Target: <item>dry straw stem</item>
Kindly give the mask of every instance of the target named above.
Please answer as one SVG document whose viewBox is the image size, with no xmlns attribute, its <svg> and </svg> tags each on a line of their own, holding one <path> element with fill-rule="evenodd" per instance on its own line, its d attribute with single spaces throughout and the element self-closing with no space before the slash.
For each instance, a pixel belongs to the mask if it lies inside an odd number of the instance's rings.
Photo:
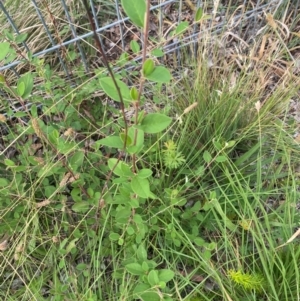
<svg viewBox="0 0 300 301">
<path fill-rule="evenodd" d="M 189 106 L 184 110 L 183 114 L 186 114 L 192 110 L 196 107 L 197 107 L 198 103 L 199 102 L 196 102 L 194 103 Z"/>
<path fill-rule="evenodd" d="M 300 234 L 300 228 L 290 237 L 291 238 L 287 240 L 287 242 L 277 247 L 276 249 L 281 248 L 285 246 L 295 240 Z"/>
<path fill-rule="evenodd" d="M 33 118 L 32 121 L 32 126 L 36 134 L 39 138 L 43 139 L 44 137 L 43 133 L 40 127 L 37 119 L 35 118 Z"/>
<path fill-rule="evenodd" d="M 5 235 L 3 239 L 2 237 L 2 241 L 0 243 L 0 251 L 4 251 L 8 249 L 9 245 L 9 240 L 8 235 Z"/>
<path fill-rule="evenodd" d="M 60 188 L 61 186 L 61 188 L 65 186 L 70 183 L 74 182 L 75 180 L 79 179 L 79 174 L 75 174 L 74 176 L 69 172 L 67 172 L 61 181 L 59 185 Z"/>
<path fill-rule="evenodd" d="M 45 200 L 41 202 L 37 203 L 36 204 L 36 208 L 39 208 L 47 206 L 52 202 L 48 199 Z"/>
</svg>

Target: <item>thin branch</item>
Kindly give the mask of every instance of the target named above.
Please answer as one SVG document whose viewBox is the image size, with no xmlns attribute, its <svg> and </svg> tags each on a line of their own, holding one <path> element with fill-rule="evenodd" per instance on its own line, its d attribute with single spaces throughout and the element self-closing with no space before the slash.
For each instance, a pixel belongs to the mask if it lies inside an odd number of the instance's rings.
<svg viewBox="0 0 300 301">
<path fill-rule="evenodd" d="M 126 145 L 128 129 L 127 120 L 126 122 L 125 107 L 123 97 L 122 97 L 120 89 L 116 81 L 116 79 L 113 71 L 109 64 L 106 54 L 101 45 L 96 29 L 95 23 L 86 0 L 82 0 L 84 6 L 86 10 L 89 21 L 94 35 L 94 39 L 99 52 L 101 55 L 104 63 L 109 73 L 109 74 L 113 81 L 114 85 L 116 88 L 120 101 L 121 109 L 124 122 L 125 137 L 124 142 L 123 150 L 125 151 L 126 149 Z"/>
<path fill-rule="evenodd" d="M 123 155 L 126 150 L 126 146 L 128 133 L 128 127 L 125 112 L 125 108 L 124 101 L 120 89 L 118 85 L 113 71 L 109 64 L 107 57 L 102 47 L 98 36 L 96 31 L 96 27 L 88 5 L 86 0 L 82 0 L 87 13 L 90 24 L 94 35 L 94 39 L 99 52 L 101 54 L 104 64 L 107 69 L 116 89 L 120 100 L 122 116 L 124 121 L 124 126 L 125 136 L 124 140 L 123 151 L 119 153 L 119 155 L 115 164 L 109 173 L 104 184 L 99 200 L 99 204 L 96 209 L 95 220 L 96 222 L 94 227 L 97 233 L 99 229 L 99 211 L 102 207 L 101 203 L 103 202 L 103 197 L 105 193 L 108 188 L 108 183 L 112 176 L 114 170 L 117 166 Z"/>
<path fill-rule="evenodd" d="M 150 8 L 150 0 L 147 0 L 147 4 L 146 11 L 144 19 L 144 40 L 143 44 L 142 61 L 142 67 L 146 60 L 147 54 L 147 48 L 148 36 L 149 28 Z M 138 123 L 138 116 L 140 104 L 141 96 L 142 94 L 145 81 L 143 74 L 142 73 L 141 77 L 138 94 L 138 98 L 136 102 L 135 103 L 135 125 L 139 124 Z M 133 154 L 133 172 L 136 172 L 136 156 L 137 155 Z M 138 131 L 139 130 L 135 129 L 134 136 L 134 144 L 132 145 L 136 145 L 137 139 Z"/>
</svg>

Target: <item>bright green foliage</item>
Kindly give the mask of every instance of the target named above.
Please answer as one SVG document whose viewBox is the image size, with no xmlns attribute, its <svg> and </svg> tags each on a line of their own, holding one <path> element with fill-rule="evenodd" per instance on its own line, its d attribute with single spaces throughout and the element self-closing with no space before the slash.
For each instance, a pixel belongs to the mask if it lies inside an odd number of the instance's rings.
<svg viewBox="0 0 300 301">
<path fill-rule="evenodd" d="M 131 50 L 135 53 L 138 53 L 140 51 L 140 47 L 138 43 L 134 40 L 133 39 L 130 43 Z"/>
<path fill-rule="evenodd" d="M 170 140 L 165 143 L 165 148 L 163 151 L 163 157 L 164 163 L 166 167 L 171 168 L 177 169 L 180 166 L 185 162 L 185 160 L 181 152 L 178 151 L 177 148 L 176 144 L 172 141 Z"/>
<path fill-rule="evenodd" d="M 189 27 L 189 23 L 186 21 L 182 21 L 184 22 L 180 22 L 178 26 L 176 27 L 175 34 L 178 35 L 179 35 L 185 32 Z"/>
<path fill-rule="evenodd" d="M 10 43 L 6 42 L 2 42 L 1 44 L 0 42 L 0 60 L 4 59 L 9 52 L 10 48 Z"/>
<path fill-rule="evenodd" d="M 157 113 L 152 113 L 147 115 L 142 119 L 141 126 L 144 132 L 147 133 L 151 134 L 158 133 L 162 131 L 167 128 L 170 124 L 172 120 L 171 118 L 165 115 Z"/>
<path fill-rule="evenodd" d="M 28 53 L 28 63 L 23 70 L 31 70 L 18 78 L 11 78 L 9 73 L 0 74 L 0 84 L 10 98 L 2 97 L 0 168 L 0 250 L 2 258 L 0 265 L 0 299 L 19 300 L 141 300 L 145 301 L 206 300 L 286 300 L 299 301 L 299 242 L 293 235 L 300 222 L 300 216 L 297 208 L 299 185 L 298 175 L 299 145 L 293 139 L 294 125 L 284 117 L 286 108 L 282 109 L 283 104 L 289 102 L 298 87 L 293 81 L 283 79 L 284 84 L 273 88 L 271 97 L 259 86 L 258 90 L 253 89 L 258 81 L 255 62 L 250 62 L 251 68 L 237 73 L 227 63 L 225 58 L 212 50 L 210 54 L 220 65 L 211 67 L 203 58 L 208 49 L 201 49 L 201 54 L 194 62 L 191 53 L 180 52 L 183 65 L 176 67 L 181 77 L 173 76 L 173 70 L 158 57 L 170 58 L 163 51 L 166 41 L 151 38 L 151 43 L 131 41 L 129 52 L 124 51 L 111 65 L 113 78 L 104 66 L 88 74 L 76 63 L 79 57 L 76 48 L 67 49 L 66 64 L 72 72 L 72 85 L 44 60 Z M 150 21 L 146 13 L 146 1 L 122 0 L 122 8 L 139 31 Z M 6 63 L 14 57 L 18 48 L 26 38 L 26 34 L 17 35 L 3 30 L 6 41 L 0 44 L 0 61 Z M 193 26 L 206 26 L 207 14 L 205 6 L 197 10 Z M 186 20 L 177 25 L 172 33 L 181 39 L 191 30 Z M 276 65 L 269 56 L 268 65 L 258 66 L 262 73 L 273 74 L 267 66 Z M 259 99 L 264 99 L 264 105 L 257 111 L 254 104 Z M 146 47 L 147 52 L 142 61 L 136 59 Z M 32 105 L 23 110 L 23 103 Z M 187 67 L 189 73 L 180 72 Z M 236 266 L 239 270 L 228 270 Z M 14 106 L 21 109 L 16 112 Z"/>
<path fill-rule="evenodd" d="M 104 77 L 99 80 L 101 86 L 105 93 L 111 98 L 116 101 L 121 101 L 113 80 L 109 77 Z M 119 89 L 120 89 L 120 93 L 123 99 L 123 101 L 130 101 L 131 99 L 130 95 L 130 91 L 126 84 L 120 80 L 116 78 L 115 80 L 117 84 Z"/>
<path fill-rule="evenodd" d="M 232 281 L 236 284 L 241 286 L 248 290 L 258 290 L 258 291 L 262 290 L 266 283 L 266 282 L 263 276 L 259 274 L 255 274 L 243 273 L 240 271 L 229 270 L 231 271 L 228 271 L 228 275 Z"/>
<path fill-rule="evenodd" d="M 158 66 L 154 68 L 150 74 L 145 74 L 145 76 L 148 80 L 159 83 L 167 83 L 171 81 L 171 75 L 170 71 L 166 68 L 162 66 Z"/>
<path fill-rule="evenodd" d="M 155 65 L 153 60 L 152 59 L 148 59 L 144 62 L 143 67 L 143 75 L 147 77 L 148 76 L 155 70 Z"/>
<path fill-rule="evenodd" d="M 127 15 L 131 20 L 134 24 L 140 27 L 144 27 L 146 8 L 146 1 L 144 0 L 122 0 L 121 2 L 124 9 Z"/>
<path fill-rule="evenodd" d="M 195 21 L 197 21 L 201 20 L 201 19 L 203 15 L 203 11 L 202 7 L 199 7 L 196 12 L 195 17 Z"/>
</svg>

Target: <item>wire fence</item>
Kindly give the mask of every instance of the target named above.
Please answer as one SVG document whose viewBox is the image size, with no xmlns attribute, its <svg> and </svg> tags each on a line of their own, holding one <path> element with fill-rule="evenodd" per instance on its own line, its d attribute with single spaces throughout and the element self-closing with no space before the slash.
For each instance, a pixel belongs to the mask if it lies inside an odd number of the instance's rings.
<svg viewBox="0 0 300 301">
<path fill-rule="evenodd" d="M 64 60 L 59 50 L 71 44 L 75 44 L 80 55 L 82 64 L 87 71 L 90 67 L 82 43 L 88 38 L 94 36 L 92 31 L 79 35 L 71 16 L 74 15 L 70 10 L 70 5 L 67 4 L 68 0 L 58 0 L 56 5 L 61 5 L 63 12 L 59 17 L 68 26 L 72 34 L 71 38 L 66 41 L 61 42 L 57 41 L 57 38 L 50 28 L 45 16 L 45 1 L 31 0 L 30 4 L 34 7 L 36 15 L 33 17 L 36 23 L 42 24 L 42 29 L 46 35 L 51 45 L 52 46 L 32 54 L 35 57 L 40 57 L 44 55 L 53 53 L 59 59 L 59 63 L 66 74 L 69 75 L 68 69 Z M 239 1 L 243 4 L 239 8 L 236 4 L 237 12 L 230 16 L 230 20 L 225 18 L 211 28 L 203 29 L 213 31 L 216 33 L 220 31 L 224 31 L 225 27 L 238 27 L 235 25 L 243 22 L 243 26 L 240 26 L 241 31 L 245 23 L 256 25 L 251 27 L 259 26 L 262 18 L 260 18 L 262 13 L 270 13 L 274 14 L 279 8 L 283 1 L 274 0 L 272 1 L 257 1 L 255 6 L 250 9 L 247 5 L 247 1 Z M 114 0 L 116 22 L 115 21 L 101 27 L 101 20 L 103 23 L 103 17 L 99 17 L 100 10 L 96 12 L 95 3 L 90 0 L 91 10 L 95 22 L 96 30 L 99 35 L 100 40 L 104 49 L 106 48 L 103 42 L 103 37 L 107 31 L 119 25 L 120 37 L 120 47 L 125 50 L 124 24 L 129 20 L 124 16 L 120 9 L 120 0 Z M 170 43 L 164 45 L 164 53 L 168 53 L 176 51 L 180 48 L 199 41 L 199 36 L 200 28 L 194 25 L 189 35 L 180 40 L 174 40 Z M 158 15 L 162 18 L 165 14 L 161 12 L 174 3 L 179 11 L 177 22 L 181 21 L 182 16 L 180 12 L 182 10 L 183 0 L 170 0 L 166 1 L 152 1 L 152 11 L 159 11 Z M 13 16 L 9 13 L 5 3 L 0 1 L 0 7 L 7 22 L 10 26 L 10 30 L 17 35 L 25 31 L 17 26 Z M 14 68 L 23 63 L 22 60 L 15 60 L 0 67 L 0 72 L 9 69 L 14 70 L 16 75 L 20 75 Z M 24 41 L 21 51 L 27 53 L 33 49 Z M 207 1 L 198 1 L 193 1 L 196 8 L 205 6 Z M 217 13 L 212 5 L 211 12 L 216 16 Z M 160 20 L 160 27 L 163 21 L 164 20 Z M 13 5 L 11 2 L 9 5 Z"/>
<path fill-rule="evenodd" d="M 29 38 L 18 46 L 18 51 L 14 59 L 0 62 L 0 73 L 10 72 L 16 78 L 20 77 L 24 71 L 23 67 L 29 54 L 33 57 L 55 57 L 55 65 L 64 73 L 67 80 L 73 87 L 72 74 L 72 67 L 68 64 L 65 53 L 73 46 L 78 56 L 77 63 L 81 65 L 87 73 L 94 69 L 89 50 L 93 48 L 93 33 L 88 22 L 83 25 L 86 14 L 80 1 L 64 0 L 49 1 L 45 0 L 24 0 L 24 4 L 17 0 L 0 0 L 0 23 L 2 30 L 0 41 L 5 41 L 5 30 L 14 35 L 28 34 Z M 251 40 L 264 27 L 266 13 L 274 15 L 281 9 L 288 11 L 288 6 L 284 0 L 273 0 L 269 1 L 259 0 L 249 3 L 249 1 L 236 1 L 235 5 L 229 8 L 227 1 L 176 0 L 151 1 L 151 13 L 155 17 L 157 26 L 154 30 L 154 38 L 167 40 L 161 47 L 165 56 L 175 53 L 176 64 L 180 64 L 180 49 L 189 45 L 196 52 L 197 46 L 201 43 L 201 39 L 208 34 L 217 36 L 221 32 L 229 32 L 245 40 Z M 101 1 L 89 0 L 92 14 L 94 19 L 96 30 L 103 48 L 107 55 L 111 55 L 111 49 L 117 45 L 118 55 L 127 51 L 129 42 L 128 35 L 135 31 L 130 26 L 129 20 L 123 13 L 120 0 L 105 0 Z M 167 39 L 167 34 L 183 20 L 188 20 L 191 25 L 189 31 L 181 38 Z M 200 7 L 212 17 L 204 28 L 193 22 L 193 12 Z M 117 41 L 109 42 L 108 34 L 112 32 L 118 32 Z M 9 96 L 6 92 L 0 89 L 0 98 L 7 100 Z M 132 59 L 137 62 L 141 60 L 141 56 L 138 55 Z M 295 1 L 293 8 L 298 7 L 299 1 Z M 24 12 L 20 11 L 20 4 L 24 8 Z M 134 68 L 132 64 L 125 68 Z M 100 56 L 95 55 L 98 61 Z M 166 24 L 166 19 L 171 21 Z M 18 110 L 15 105 L 14 111 Z"/>
</svg>

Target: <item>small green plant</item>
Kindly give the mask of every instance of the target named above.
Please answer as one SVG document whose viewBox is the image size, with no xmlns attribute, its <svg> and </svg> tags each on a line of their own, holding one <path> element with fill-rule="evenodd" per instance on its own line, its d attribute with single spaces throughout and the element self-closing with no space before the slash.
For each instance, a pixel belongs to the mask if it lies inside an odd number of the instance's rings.
<svg viewBox="0 0 300 301">
<path fill-rule="evenodd" d="M 299 147 L 294 143 L 286 124 L 278 118 L 277 104 L 289 100 L 293 90 L 275 89 L 267 100 L 263 89 L 251 90 L 258 77 L 245 69 L 238 78 L 221 72 L 227 68 L 210 68 L 202 55 L 193 61 L 191 55 L 181 51 L 183 62 L 187 59 L 191 74 L 173 83 L 172 71 L 162 60 L 167 57 L 162 49 L 162 43 L 149 37 L 150 1 L 122 0 L 122 7 L 143 40 L 130 40 L 128 52 L 124 51 L 113 64 L 102 50 L 86 0 L 85 5 L 94 35 L 95 48 L 105 64 L 91 75 L 84 72 L 81 65 L 74 71 L 73 87 L 41 59 L 29 55 L 24 59 L 30 71 L 12 81 L 0 74 L 0 85 L 9 97 L 3 99 L 4 108 L 0 116 L 4 149 L 0 153 L 0 234 L 6 234 L 0 240 L 0 296 L 12 300 L 89 300 L 141 300 L 145 301 L 200 300 L 257 300 L 256 296 L 278 300 L 295 300 L 299 297 L 298 242 L 291 232 L 299 225 L 300 218 L 296 208 L 299 182 L 296 178 L 297 170 L 293 165 L 299 161 Z M 8 33 L 8 40 L 0 44 L 0 60 L 10 60 L 18 51 L 18 43 L 25 40 L 27 36 L 11 37 Z M 180 40 L 189 29 L 188 21 L 181 21 L 170 33 L 170 38 Z M 194 26 L 204 26 L 209 17 L 205 7 L 196 9 Z M 255 104 L 262 95 L 265 103 L 257 113 Z M 265 204 L 272 198 L 280 205 L 270 208 Z M 243 264 L 241 270 L 229 270 L 225 277 L 223 270 Z M 72 62 L 79 55 L 72 50 L 68 57 Z M 285 246 L 284 252 L 277 254 L 277 248 Z M 134 60 L 142 53 L 142 62 Z M 128 71 L 125 66 L 134 67 L 134 71 Z"/>
<path fill-rule="evenodd" d="M 254 290 L 261 291 L 264 287 L 266 284 L 265 278 L 260 274 L 258 274 L 242 273 L 241 271 L 229 270 L 228 273 L 229 278 L 233 281 L 234 284 L 241 286 L 245 289 L 248 290 Z"/>
<path fill-rule="evenodd" d="M 165 148 L 163 151 L 163 158 L 165 166 L 171 169 L 176 169 L 182 165 L 185 161 L 185 160 L 182 153 L 177 150 L 177 147 L 175 143 L 171 140 L 165 142 Z"/>
</svg>

